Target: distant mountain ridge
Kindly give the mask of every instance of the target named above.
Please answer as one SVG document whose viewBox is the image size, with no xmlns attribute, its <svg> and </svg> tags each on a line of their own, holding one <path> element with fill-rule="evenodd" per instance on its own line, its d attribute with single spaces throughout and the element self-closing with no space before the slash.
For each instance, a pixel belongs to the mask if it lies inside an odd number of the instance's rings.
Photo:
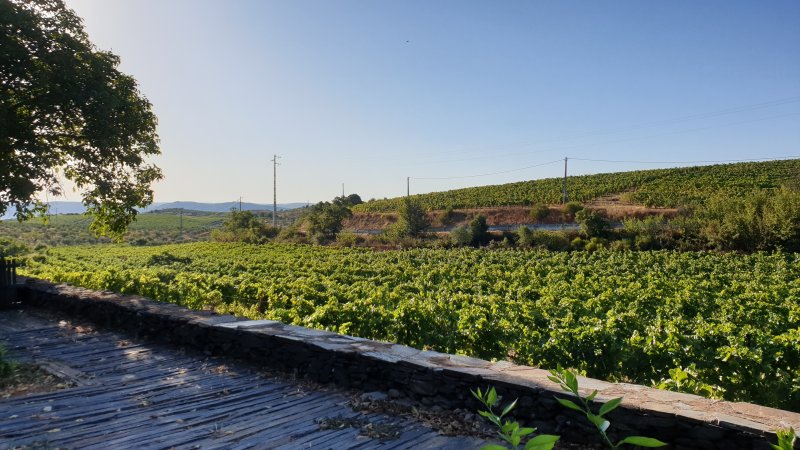
<svg viewBox="0 0 800 450">
<path fill-rule="evenodd" d="M 141 212 L 151 212 L 166 209 L 180 209 L 210 212 L 227 212 L 234 208 L 238 210 L 240 206 L 240 202 L 209 203 L 188 201 L 178 201 L 174 202 L 157 202 L 145 208 L 140 209 Z M 85 206 L 81 202 L 73 201 L 55 201 L 50 203 L 50 214 L 83 214 L 86 210 Z M 241 210 L 273 210 L 273 204 L 264 204 L 241 202 Z M 281 211 L 295 209 L 306 206 L 306 203 L 286 203 L 277 205 L 277 209 Z M 2 220 L 14 218 L 14 211 L 8 211 L 2 216 Z"/>
</svg>

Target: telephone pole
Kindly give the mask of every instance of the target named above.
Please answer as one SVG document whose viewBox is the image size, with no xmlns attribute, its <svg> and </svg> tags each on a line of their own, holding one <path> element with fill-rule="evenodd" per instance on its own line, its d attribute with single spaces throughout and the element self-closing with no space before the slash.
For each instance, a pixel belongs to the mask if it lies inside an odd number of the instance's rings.
<svg viewBox="0 0 800 450">
<path fill-rule="evenodd" d="M 242 196 L 240 196 L 239 201 L 239 212 L 242 212 Z"/>
<path fill-rule="evenodd" d="M 410 195 L 410 177 L 407 177 L 407 197 L 411 196 Z"/>
<path fill-rule="evenodd" d="M 562 203 L 565 204 L 568 202 L 567 179 L 567 167 L 568 159 L 566 156 L 564 159 L 564 168 L 563 189 L 563 196 Z"/>
<path fill-rule="evenodd" d="M 345 195 L 345 190 L 344 183 L 342 183 L 342 196 L 344 199 Z"/>
<path fill-rule="evenodd" d="M 280 165 L 277 161 L 280 157 L 274 154 L 272 159 L 273 165 L 273 214 L 272 218 L 273 226 L 276 226 L 277 216 L 277 196 L 276 192 L 277 186 L 277 181 L 276 177 L 277 171 L 277 165 Z"/>
</svg>

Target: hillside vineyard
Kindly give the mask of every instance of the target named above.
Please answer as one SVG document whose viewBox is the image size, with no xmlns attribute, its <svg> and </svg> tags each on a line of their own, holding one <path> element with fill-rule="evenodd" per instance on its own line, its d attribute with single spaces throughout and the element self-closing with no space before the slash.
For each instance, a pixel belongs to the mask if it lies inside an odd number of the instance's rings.
<svg viewBox="0 0 800 450">
<path fill-rule="evenodd" d="M 55 248 L 29 262 L 23 274 L 93 288 L 143 295 L 157 300 L 260 319 L 264 318 L 440 351 L 516 361 L 545 368 L 574 367 L 592 377 L 670 387 L 679 372 L 687 375 L 681 389 L 701 394 L 800 411 L 800 253 L 725 254 L 706 252 L 578 252 L 455 250 L 420 249 L 379 252 L 367 250 L 283 244 L 263 245 L 197 243 L 149 247 L 103 246 Z"/>
</svg>

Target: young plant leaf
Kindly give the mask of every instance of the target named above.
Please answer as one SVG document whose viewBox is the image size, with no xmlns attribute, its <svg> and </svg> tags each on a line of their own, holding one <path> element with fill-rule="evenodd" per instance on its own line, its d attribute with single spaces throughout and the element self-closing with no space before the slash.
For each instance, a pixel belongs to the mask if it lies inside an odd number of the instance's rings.
<svg viewBox="0 0 800 450">
<path fill-rule="evenodd" d="M 502 417 L 508 414 L 516 405 L 518 399 L 515 399 L 515 400 L 505 407 L 500 416 Z"/>
<path fill-rule="evenodd" d="M 507 450 L 507 448 L 503 446 L 495 444 L 488 444 L 482 447 L 481 446 L 481 450 Z"/>
<path fill-rule="evenodd" d="M 616 398 L 609 401 L 602 405 L 599 411 L 599 416 L 603 416 L 618 407 L 622 400 L 621 396 L 620 398 Z"/>
<path fill-rule="evenodd" d="M 597 396 L 598 392 L 597 390 L 594 390 L 590 395 L 586 397 L 586 401 L 589 402 L 593 401 L 596 396 Z"/>
<path fill-rule="evenodd" d="M 657 439 L 639 436 L 629 436 L 620 441 L 617 445 L 618 446 L 625 444 L 635 445 L 643 447 L 659 447 L 667 445 L 667 444 Z"/>
<path fill-rule="evenodd" d="M 551 435 L 538 435 L 527 442 L 524 448 L 526 450 L 549 450 L 553 448 L 555 444 L 560 438 L 559 436 Z"/>
<path fill-rule="evenodd" d="M 495 390 L 493 386 L 488 392 L 486 396 L 486 401 L 487 405 L 492 406 L 496 405 L 497 399 L 497 395 Z"/>
<path fill-rule="evenodd" d="M 583 410 L 576 404 L 572 401 L 567 399 L 563 399 L 556 397 L 555 397 L 558 402 L 563 406 L 573 410 L 582 412 Z"/>
</svg>

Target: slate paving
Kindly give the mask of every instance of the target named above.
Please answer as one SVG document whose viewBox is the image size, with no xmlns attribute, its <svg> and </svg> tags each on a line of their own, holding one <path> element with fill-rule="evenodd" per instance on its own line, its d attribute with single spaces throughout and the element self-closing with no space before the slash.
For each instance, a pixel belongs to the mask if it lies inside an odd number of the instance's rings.
<svg viewBox="0 0 800 450">
<path fill-rule="evenodd" d="M 134 340 L 122 334 L 85 328 L 55 319 L 45 313 L 0 310 L 0 340 L 7 349 L 10 358 L 22 362 L 34 362 L 71 381 L 74 386 L 58 391 L 0 400 L 0 449 L 30 446 L 34 448 L 128 449 L 304 449 L 464 449 L 479 448 L 484 442 L 471 437 L 447 437 L 410 419 L 382 414 L 356 412 L 347 405 L 348 397 L 341 390 L 316 391 L 289 381 L 263 376 L 253 367 L 223 358 L 214 358 L 147 341 Z M 357 426 L 323 427 L 327 423 L 359 424 Z M 387 434 L 399 434 L 394 439 L 386 438 Z"/>
</svg>

